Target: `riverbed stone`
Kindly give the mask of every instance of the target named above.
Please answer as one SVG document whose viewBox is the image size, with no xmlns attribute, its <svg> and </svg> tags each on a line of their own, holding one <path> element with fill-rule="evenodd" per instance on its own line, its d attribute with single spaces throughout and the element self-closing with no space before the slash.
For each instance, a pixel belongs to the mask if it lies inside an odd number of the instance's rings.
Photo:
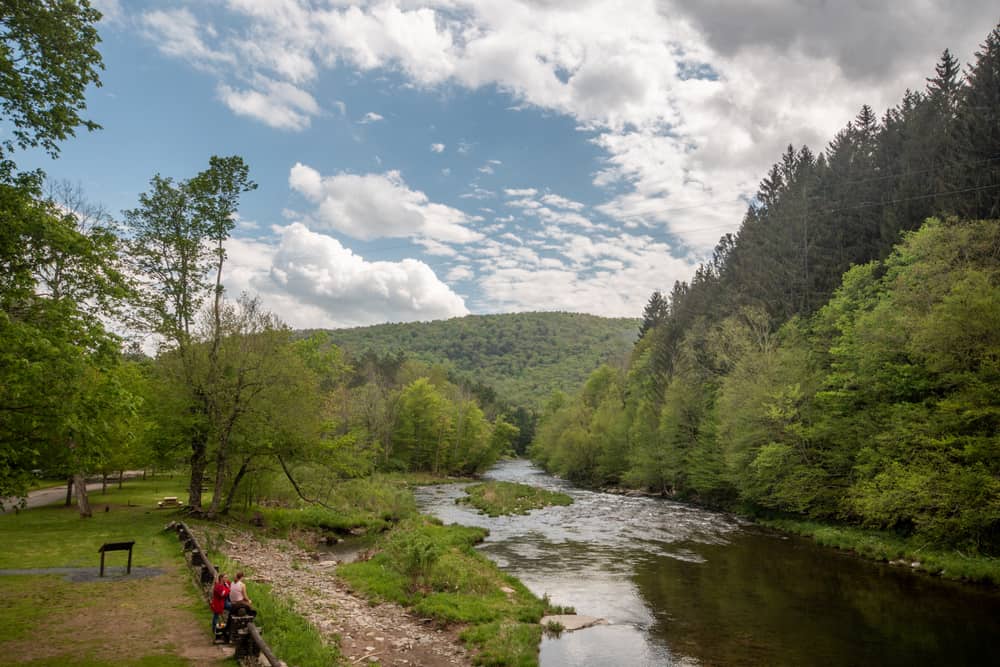
<svg viewBox="0 0 1000 667">
<path fill-rule="evenodd" d="M 554 623 L 561 625 L 565 631 L 573 631 L 590 627 L 597 625 L 604 625 L 608 624 L 607 620 L 601 618 L 589 616 L 572 614 L 565 614 L 563 615 L 551 615 L 543 617 L 539 623 L 544 626 Z"/>
</svg>

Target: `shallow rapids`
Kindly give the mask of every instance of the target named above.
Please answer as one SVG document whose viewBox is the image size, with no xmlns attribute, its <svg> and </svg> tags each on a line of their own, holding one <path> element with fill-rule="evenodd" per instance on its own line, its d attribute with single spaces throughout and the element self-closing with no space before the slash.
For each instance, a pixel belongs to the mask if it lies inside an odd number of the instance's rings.
<svg viewBox="0 0 1000 667">
<path fill-rule="evenodd" d="M 533 511 L 530 515 L 490 518 L 454 501 L 464 495 L 462 483 L 418 489 L 417 506 L 447 523 L 484 526 L 491 532 L 480 550 L 539 595 L 547 594 L 555 604 L 573 606 L 578 613 L 605 618 L 609 624 L 542 640 L 541 666 L 740 665 L 982 665 L 996 660 L 992 639 L 1000 635 L 1000 594 L 908 572 L 814 545 L 811 541 L 764 530 L 726 515 L 655 498 L 617 496 L 580 489 L 546 474 L 528 462 L 519 460 L 499 463 L 485 477 L 557 490 L 573 496 L 573 505 Z"/>
</svg>

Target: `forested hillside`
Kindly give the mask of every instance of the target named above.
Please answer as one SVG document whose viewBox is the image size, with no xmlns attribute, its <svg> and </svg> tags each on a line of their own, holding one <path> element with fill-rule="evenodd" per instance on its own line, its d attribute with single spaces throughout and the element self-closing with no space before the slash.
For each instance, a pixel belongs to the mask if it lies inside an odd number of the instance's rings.
<svg viewBox="0 0 1000 667">
<path fill-rule="evenodd" d="M 382 356 L 401 354 L 428 364 L 446 366 L 467 382 L 491 388 L 500 402 L 519 407 L 536 408 L 555 390 L 571 391 L 581 384 L 595 368 L 611 360 L 626 358 L 638 332 L 639 320 L 606 318 L 578 313 L 549 312 L 490 315 L 477 315 L 432 322 L 378 325 L 330 332 L 330 340 L 356 359 L 369 352 Z"/>
<path fill-rule="evenodd" d="M 677 283 L 669 295 L 652 295 L 627 373 L 606 365 L 593 374 L 574 398 L 556 397 L 548 405 L 532 449 L 535 458 L 549 468 L 586 484 L 642 486 L 720 506 L 842 520 L 996 554 L 1000 548 L 1000 221 L 1000 30 L 991 32 L 965 72 L 947 50 L 923 91 L 907 91 L 900 103 L 879 118 L 868 105 L 820 152 L 790 147 L 765 177 L 736 234 L 723 236 L 712 257 L 688 283 Z"/>
</svg>

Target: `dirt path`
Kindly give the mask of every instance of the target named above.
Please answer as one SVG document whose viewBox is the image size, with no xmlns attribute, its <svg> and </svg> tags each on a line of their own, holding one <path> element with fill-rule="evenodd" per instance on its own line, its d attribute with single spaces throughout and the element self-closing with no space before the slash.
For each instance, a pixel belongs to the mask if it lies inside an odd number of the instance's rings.
<svg viewBox="0 0 1000 667">
<path fill-rule="evenodd" d="M 427 619 L 417 618 L 400 606 L 393 604 L 372 605 L 367 601 L 352 594 L 346 584 L 335 576 L 335 564 L 331 561 L 318 563 L 305 551 L 285 540 L 269 540 L 264 542 L 247 533 L 228 531 L 223 550 L 230 559 L 243 565 L 254 573 L 248 585 L 252 599 L 254 580 L 272 584 L 274 591 L 293 603 L 297 611 L 310 620 L 326 639 L 334 643 L 340 637 L 340 648 L 348 663 L 357 664 L 376 661 L 383 666 L 405 666 L 440 667 L 458 665 L 471 665 L 471 656 L 460 643 L 455 629 L 440 629 Z M 199 540 L 205 537 L 197 529 Z"/>
</svg>

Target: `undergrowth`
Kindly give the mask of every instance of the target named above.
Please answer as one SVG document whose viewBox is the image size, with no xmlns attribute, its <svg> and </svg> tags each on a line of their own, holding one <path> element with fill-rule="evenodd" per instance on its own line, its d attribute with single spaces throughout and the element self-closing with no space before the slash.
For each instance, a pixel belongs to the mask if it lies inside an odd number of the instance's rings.
<svg viewBox="0 0 1000 667">
<path fill-rule="evenodd" d="M 787 519 L 770 519 L 758 521 L 763 525 L 813 538 L 818 544 L 854 552 L 866 558 L 889 562 L 902 560 L 912 569 L 918 569 L 944 578 L 996 585 L 1000 585 L 1000 559 L 978 554 L 965 553 L 957 549 L 947 550 L 913 538 L 907 538 L 888 531 L 879 531 L 847 526 L 834 526 L 817 522 Z"/>
<path fill-rule="evenodd" d="M 422 516 L 405 520 L 379 540 L 376 553 L 370 560 L 339 566 L 338 573 L 358 592 L 375 601 L 391 601 L 409 607 L 422 616 L 431 618 L 443 624 L 464 624 L 469 626 L 461 633 L 462 639 L 477 650 L 476 664 L 525 666 L 537 665 L 537 653 L 542 630 L 538 622 L 547 611 L 547 602 L 536 597 L 516 579 L 500 571 L 494 563 L 472 548 L 488 534 L 484 529 L 455 525 L 443 526 L 437 520 Z"/>
</svg>

